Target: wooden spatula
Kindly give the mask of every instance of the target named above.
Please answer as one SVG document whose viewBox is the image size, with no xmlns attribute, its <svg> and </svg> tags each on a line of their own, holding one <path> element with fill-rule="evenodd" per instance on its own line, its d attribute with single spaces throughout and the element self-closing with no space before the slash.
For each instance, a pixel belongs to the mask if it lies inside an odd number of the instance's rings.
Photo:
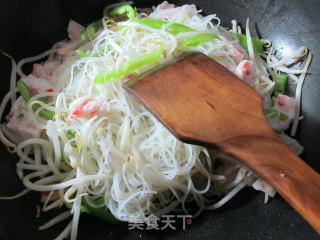
<svg viewBox="0 0 320 240">
<path fill-rule="evenodd" d="M 138 78 L 125 83 L 124 87 L 141 103 L 165 126 L 179 139 L 184 142 L 212 147 L 237 158 L 257 173 L 266 181 L 275 188 L 278 193 L 284 197 L 320 234 L 320 175 L 311 168 L 280 142 L 279 138 L 268 125 L 263 112 L 261 96 L 254 90 L 221 65 L 201 53 L 191 53 L 152 71 Z"/>
</svg>

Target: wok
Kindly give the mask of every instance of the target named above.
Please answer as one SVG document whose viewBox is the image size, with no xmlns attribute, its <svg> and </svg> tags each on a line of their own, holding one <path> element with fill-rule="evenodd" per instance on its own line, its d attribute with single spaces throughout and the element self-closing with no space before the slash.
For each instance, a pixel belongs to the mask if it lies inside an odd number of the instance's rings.
<svg viewBox="0 0 320 240">
<path fill-rule="evenodd" d="M 236 19 L 243 24 L 249 16 L 254 34 L 272 41 L 278 56 L 283 56 L 303 45 L 307 46 L 314 56 L 303 90 L 302 105 L 302 113 L 305 117 L 301 122 L 297 137 L 305 149 L 302 158 L 317 171 L 320 172 L 319 149 L 320 137 L 320 72 L 319 68 L 320 60 L 320 27 L 319 23 L 320 1 L 310 0 L 293 0 L 289 1 L 271 0 L 231 0 L 227 1 L 217 0 L 180 0 L 171 2 L 177 5 L 194 3 L 207 14 L 216 13 L 222 21 L 222 26 L 231 27 L 230 20 Z M 249 189 L 245 189 L 218 211 L 205 211 L 198 218 L 194 218 L 192 224 L 186 226 L 186 230 L 182 231 L 182 226 L 176 226 L 178 230 L 146 231 L 128 230 L 128 224 L 113 225 L 84 214 L 80 219 L 78 240 L 91 239 L 216 239 L 274 239 L 320 239 L 318 235 L 306 221 L 300 216 L 278 195 L 267 204 L 263 204 L 265 194 Z M 35 0 L 31 1 L 11 0 L 0 0 L 0 48 L 12 55 L 17 60 L 40 53 L 50 48 L 52 44 L 66 37 L 66 30 L 69 17 L 85 25 L 99 18 L 104 6 L 113 1 L 93 0 L 89 1 L 55 0 Z M 60 211 L 54 210 L 48 213 L 41 213 L 40 217 L 36 218 L 37 206 L 39 202 L 40 193 L 31 193 L 17 200 L 0 202 L 0 240 L 54 239 L 65 226 L 64 222 L 45 231 L 39 231 L 36 229 Z M 1 143 L 0 148 L 1 159 L 0 166 L 0 195 L 12 195 L 22 190 L 23 186 L 16 174 L 15 165 L 17 157 L 8 153 Z M 0 91 L 1 98 L 8 91 L 11 66 L 9 61 L 5 57 L 0 56 L 1 87 Z M 162 1 L 136 1 L 136 7 L 149 7 Z M 293 94 L 294 86 L 290 85 L 288 90 Z"/>
</svg>

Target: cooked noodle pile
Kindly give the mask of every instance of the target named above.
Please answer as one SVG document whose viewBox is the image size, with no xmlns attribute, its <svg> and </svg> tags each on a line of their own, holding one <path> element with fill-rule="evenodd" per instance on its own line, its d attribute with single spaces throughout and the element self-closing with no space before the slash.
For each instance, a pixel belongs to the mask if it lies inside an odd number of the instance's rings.
<svg viewBox="0 0 320 240">
<path fill-rule="evenodd" d="M 134 221 L 132 217 L 138 217 L 145 221 L 150 214 L 160 216 L 177 208 L 188 214 L 198 215 L 203 209 L 215 209 L 223 205 L 245 186 L 252 186 L 265 192 L 267 197 L 275 194 L 274 190 L 254 173 L 236 160 L 223 154 L 198 146 L 183 143 L 178 140 L 122 88 L 122 83 L 136 75 L 178 56 L 187 51 L 199 51 L 211 57 L 235 73 L 244 81 L 252 86 L 263 96 L 265 108 L 270 109 L 265 113 L 272 127 L 279 132 L 281 139 L 295 147 L 297 155 L 301 152 L 301 146 L 295 141 L 282 133 L 293 122 L 292 135 L 296 131 L 299 115 L 301 88 L 311 58 L 310 54 L 303 70 L 293 70 L 287 67 L 293 61 L 297 62 L 307 54 L 305 46 L 290 55 L 280 60 L 274 57 L 272 47 L 268 53 L 255 51 L 249 28 L 249 21 L 247 21 L 245 35 L 247 50 L 239 41 L 238 34 L 242 33 L 235 20 L 231 31 L 221 27 L 219 18 L 215 15 L 202 16 L 194 5 L 185 5 L 179 8 L 165 2 L 155 8 L 151 14 L 135 13 L 134 19 L 128 15 L 129 19 L 120 21 L 114 16 L 105 17 L 98 22 L 101 26 L 92 33 L 89 27 L 85 29 L 71 20 L 69 26 L 69 36 L 71 40 L 55 44 L 52 49 L 36 57 L 22 60 L 16 66 L 13 59 L 13 67 L 10 91 L 3 100 L 0 110 L 1 116 L 6 106 L 11 99 L 12 109 L 7 118 L 8 122 L 1 125 L 0 138 L 10 151 L 18 153 L 20 159 L 17 165 L 17 172 L 27 189 L 21 195 L 31 190 L 47 193 L 43 210 L 48 210 L 66 205 L 71 208 L 40 228 L 45 229 L 56 223 L 72 216 L 72 220 L 57 239 L 62 239 L 71 233 L 71 239 L 76 239 L 79 217 L 83 209 L 83 201 L 92 208 L 106 206 L 114 217 L 122 221 Z M 275 87 L 275 75 L 281 72 L 286 74 L 298 83 L 296 99 L 280 94 L 273 100 Z M 22 81 L 28 88 L 31 97 L 27 101 L 22 97 L 16 98 L 16 71 L 20 76 Z M 23 64 L 41 59 L 49 55 L 48 61 L 41 64 L 35 64 L 33 72 L 26 76 L 21 69 Z M 123 66 L 144 56 L 148 58 L 144 64 L 139 63 L 135 68 L 127 72 Z M 168 22 L 159 27 L 141 23 L 140 19 L 157 19 Z M 210 39 L 200 39 L 198 43 L 187 44 L 187 40 L 205 32 Z M 172 23 L 184 24 L 185 30 L 177 31 Z M 198 208 L 188 208 L 186 202 L 195 202 Z M 107 16 L 113 6 L 105 11 Z M 54 117 L 45 117 L 52 112 Z M 269 41 L 260 40 L 264 45 Z M 219 159 L 220 164 L 215 163 L 215 159 Z M 280 101 L 284 104 L 276 106 Z"/>
</svg>

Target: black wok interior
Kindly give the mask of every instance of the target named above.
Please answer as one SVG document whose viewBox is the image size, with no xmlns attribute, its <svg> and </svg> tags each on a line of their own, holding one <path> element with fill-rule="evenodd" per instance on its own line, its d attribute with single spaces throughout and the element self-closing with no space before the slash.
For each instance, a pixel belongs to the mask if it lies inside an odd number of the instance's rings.
<svg viewBox="0 0 320 240">
<path fill-rule="evenodd" d="M 298 132 L 298 139 L 305 149 L 302 158 L 316 170 L 320 173 L 320 146 L 320 77 L 320 27 L 319 23 L 320 1 L 314 0 L 293 0 L 289 1 L 275 0 L 190 0 L 182 1 L 170 1 L 178 5 L 189 3 L 194 3 L 207 14 L 215 12 L 222 21 L 222 26 L 229 27 L 231 19 L 236 19 L 243 24 L 249 16 L 254 34 L 270 40 L 277 51 L 278 56 L 282 56 L 302 45 L 307 46 L 313 54 L 313 60 L 303 89 L 302 108 L 303 119 Z M 278 195 L 267 204 L 263 204 L 265 194 L 256 192 L 251 189 L 246 189 L 219 210 L 203 212 L 198 218 L 193 219 L 193 223 L 184 231 L 177 225 L 177 230 L 153 231 L 128 231 L 128 224 L 113 225 L 87 215 L 81 216 L 78 236 L 78 240 L 93 239 L 99 240 L 106 239 L 214 239 L 218 240 L 227 239 L 250 239 L 254 240 L 263 239 L 281 240 L 286 239 L 320 239 L 319 235 Z M 16 60 L 38 54 L 50 48 L 52 44 L 66 37 L 66 31 L 69 17 L 85 25 L 100 17 L 104 6 L 116 1 L 96 0 L 0 0 L 0 48 L 13 56 Z M 30 193 L 22 198 L 11 201 L 0 201 L 0 240 L 26 240 L 54 239 L 64 228 L 67 222 L 57 225 L 46 231 L 38 231 L 37 228 L 62 210 L 56 210 L 46 213 L 41 213 L 40 217 L 36 218 L 36 206 L 40 204 L 40 193 Z M 9 153 L 1 143 L 0 148 L 0 195 L 12 195 L 22 190 L 23 186 L 16 174 L 15 166 L 17 157 Z M 0 64 L 1 82 L 0 93 L 1 99 L 9 88 L 9 83 L 11 66 L 9 60 L 0 55 Z M 136 7 L 150 7 L 162 1 L 136 1 Z M 289 90 L 293 94 L 294 86 L 290 85 Z"/>
</svg>

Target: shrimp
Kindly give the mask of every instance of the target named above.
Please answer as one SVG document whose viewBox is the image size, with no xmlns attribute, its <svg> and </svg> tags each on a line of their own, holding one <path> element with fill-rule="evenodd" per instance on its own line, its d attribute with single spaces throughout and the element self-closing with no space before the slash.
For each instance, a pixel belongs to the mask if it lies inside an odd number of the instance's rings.
<svg viewBox="0 0 320 240">
<path fill-rule="evenodd" d="M 52 59 L 45 61 L 44 64 L 40 64 L 36 63 L 33 65 L 33 68 L 31 74 L 36 77 L 39 78 L 44 78 L 48 80 L 52 80 L 53 71 L 61 64 L 60 61 L 59 61 L 55 59 Z"/>
<path fill-rule="evenodd" d="M 49 74 L 48 73 L 48 72 L 44 66 L 40 64 L 36 63 L 33 66 L 33 68 L 31 72 L 31 74 L 37 78 L 47 78 Z"/>
<path fill-rule="evenodd" d="M 9 113 L 7 117 L 8 119 L 8 121 L 13 121 L 13 120 L 18 118 L 22 113 L 22 104 L 23 98 L 20 96 L 14 103 L 11 108 Z"/>
<path fill-rule="evenodd" d="M 252 185 L 252 187 L 256 190 L 261 191 L 265 193 L 265 204 L 267 201 L 269 196 L 272 197 L 274 197 L 276 193 L 276 192 L 270 185 L 260 178 L 258 178 Z"/>
<path fill-rule="evenodd" d="M 62 63 L 58 60 L 53 58 L 46 61 L 42 64 L 35 63 L 33 66 L 32 73 L 27 76 L 22 78 L 21 80 L 32 90 L 33 90 L 38 93 L 43 92 L 53 92 L 54 90 L 54 81 L 53 74 L 54 70 Z"/>
<path fill-rule="evenodd" d="M 232 48 L 233 55 L 232 56 L 233 60 L 237 62 L 238 63 L 239 63 L 244 60 L 248 58 L 247 53 L 239 46 L 237 46 Z"/>
<path fill-rule="evenodd" d="M 171 9 L 175 7 L 175 6 L 174 4 L 170 4 L 166 1 L 163 2 L 156 7 L 155 10 L 156 11 L 167 9 Z"/>
<path fill-rule="evenodd" d="M 70 20 L 68 26 L 68 30 L 67 28 L 69 38 L 72 40 L 79 39 L 82 31 L 84 28 L 83 26 L 71 19 Z"/>
<path fill-rule="evenodd" d="M 27 139 L 31 137 L 34 137 L 39 136 L 40 132 L 39 128 L 34 125 L 29 119 L 23 115 L 22 114 L 22 110 L 23 106 L 22 104 L 23 100 L 21 96 L 20 96 L 12 106 L 12 107 L 8 115 L 8 122 L 7 127 L 12 130 L 16 133 L 23 139 Z"/>
<path fill-rule="evenodd" d="M 24 116 L 23 116 L 18 117 L 18 118 L 8 122 L 7 127 L 12 130 L 24 139 L 28 139 L 34 137 L 38 137 L 41 131 L 37 126 L 30 121 Z"/>
<path fill-rule="evenodd" d="M 57 52 L 59 55 L 68 56 L 74 50 L 78 49 L 84 42 L 85 41 L 82 41 L 80 37 L 81 33 L 84 28 L 84 27 L 79 24 L 73 20 L 71 19 L 70 19 L 68 27 L 68 35 L 70 39 L 70 41 L 62 41 L 58 43 Z"/>
<path fill-rule="evenodd" d="M 46 78 L 38 78 L 31 74 L 21 79 L 30 89 L 34 90 L 39 93 L 42 92 L 53 92 L 54 90 L 54 83 L 48 79 Z"/>
<path fill-rule="evenodd" d="M 274 106 L 274 109 L 276 109 L 281 112 L 287 115 L 290 122 L 292 122 L 296 113 L 295 108 L 295 99 L 286 95 L 279 94 L 276 99 Z"/>
<path fill-rule="evenodd" d="M 175 7 L 175 5 L 174 4 L 170 4 L 166 1 L 164 1 L 164 2 L 156 7 L 153 13 L 151 13 L 149 17 L 163 20 L 168 21 L 169 19 L 167 18 L 177 15 L 183 10 L 186 17 L 191 17 L 195 14 L 197 10 L 195 5 L 194 4 L 190 5 L 185 5 L 181 7 Z"/>
<path fill-rule="evenodd" d="M 83 41 L 80 39 L 76 39 L 74 40 L 66 41 L 62 41 L 58 43 L 57 52 L 58 54 L 62 55 L 67 56 L 73 51 L 77 49 L 82 45 L 83 45 Z"/>
<path fill-rule="evenodd" d="M 279 136 L 281 141 L 288 147 L 290 151 L 292 151 L 294 154 L 299 155 L 303 152 L 303 146 L 298 143 L 297 140 L 294 139 L 285 134 L 280 134 Z"/>
<path fill-rule="evenodd" d="M 279 94 L 277 98 L 273 107 L 272 108 L 286 115 L 287 119 L 273 118 L 267 118 L 268 122 L 273 129 L 278 131 L 280 132 L 286 130 L 289 126 L 289 125 L 293 120 L 294 117 L 296 113 L 295 106 L 295 101 L 293 97 L 290 97 L 285 95 Z"/>
<path fill-rule="evenodd" d="M 230 61 L 230 59 L 221 60 L 220 63 L 230 71 L 236 74 L 239 78 L 243 79 L 242 72 L 238 66 L 240 65 L 239 63 L 244 60 L 248 57 L 246 52 L 237 44 L 233 44 L 235 45 L 225 46 L 226 49 L 232 53 L 234 54 L 230 55 L 233 61 Z M 221 35 L 221 38 L 226 39 L 233 40 L 229 36 L 221 34 L 219 36 Z"/>
<path fill-rule="evenodd" d="M 235 70 L 235 73 L 238 77 L 251 86 L 253 86 L 258 80 L 256 74 L 254 61 L 244 60 L 240 62 L 238 66 Z"/>
<path fill-rule="evenodd" d="M 94 116 L 98 116 L 98 117 L 110 115 L 111 111 L 111 107 L 109 103 L 103 101 L 95 100 L 91 97 L 89 96 L 85 96 L 77 99 L 71 103 L 69 107 L 70 111 L 69 119 L 70 118 L 90 118 Z"/>
</svg>

